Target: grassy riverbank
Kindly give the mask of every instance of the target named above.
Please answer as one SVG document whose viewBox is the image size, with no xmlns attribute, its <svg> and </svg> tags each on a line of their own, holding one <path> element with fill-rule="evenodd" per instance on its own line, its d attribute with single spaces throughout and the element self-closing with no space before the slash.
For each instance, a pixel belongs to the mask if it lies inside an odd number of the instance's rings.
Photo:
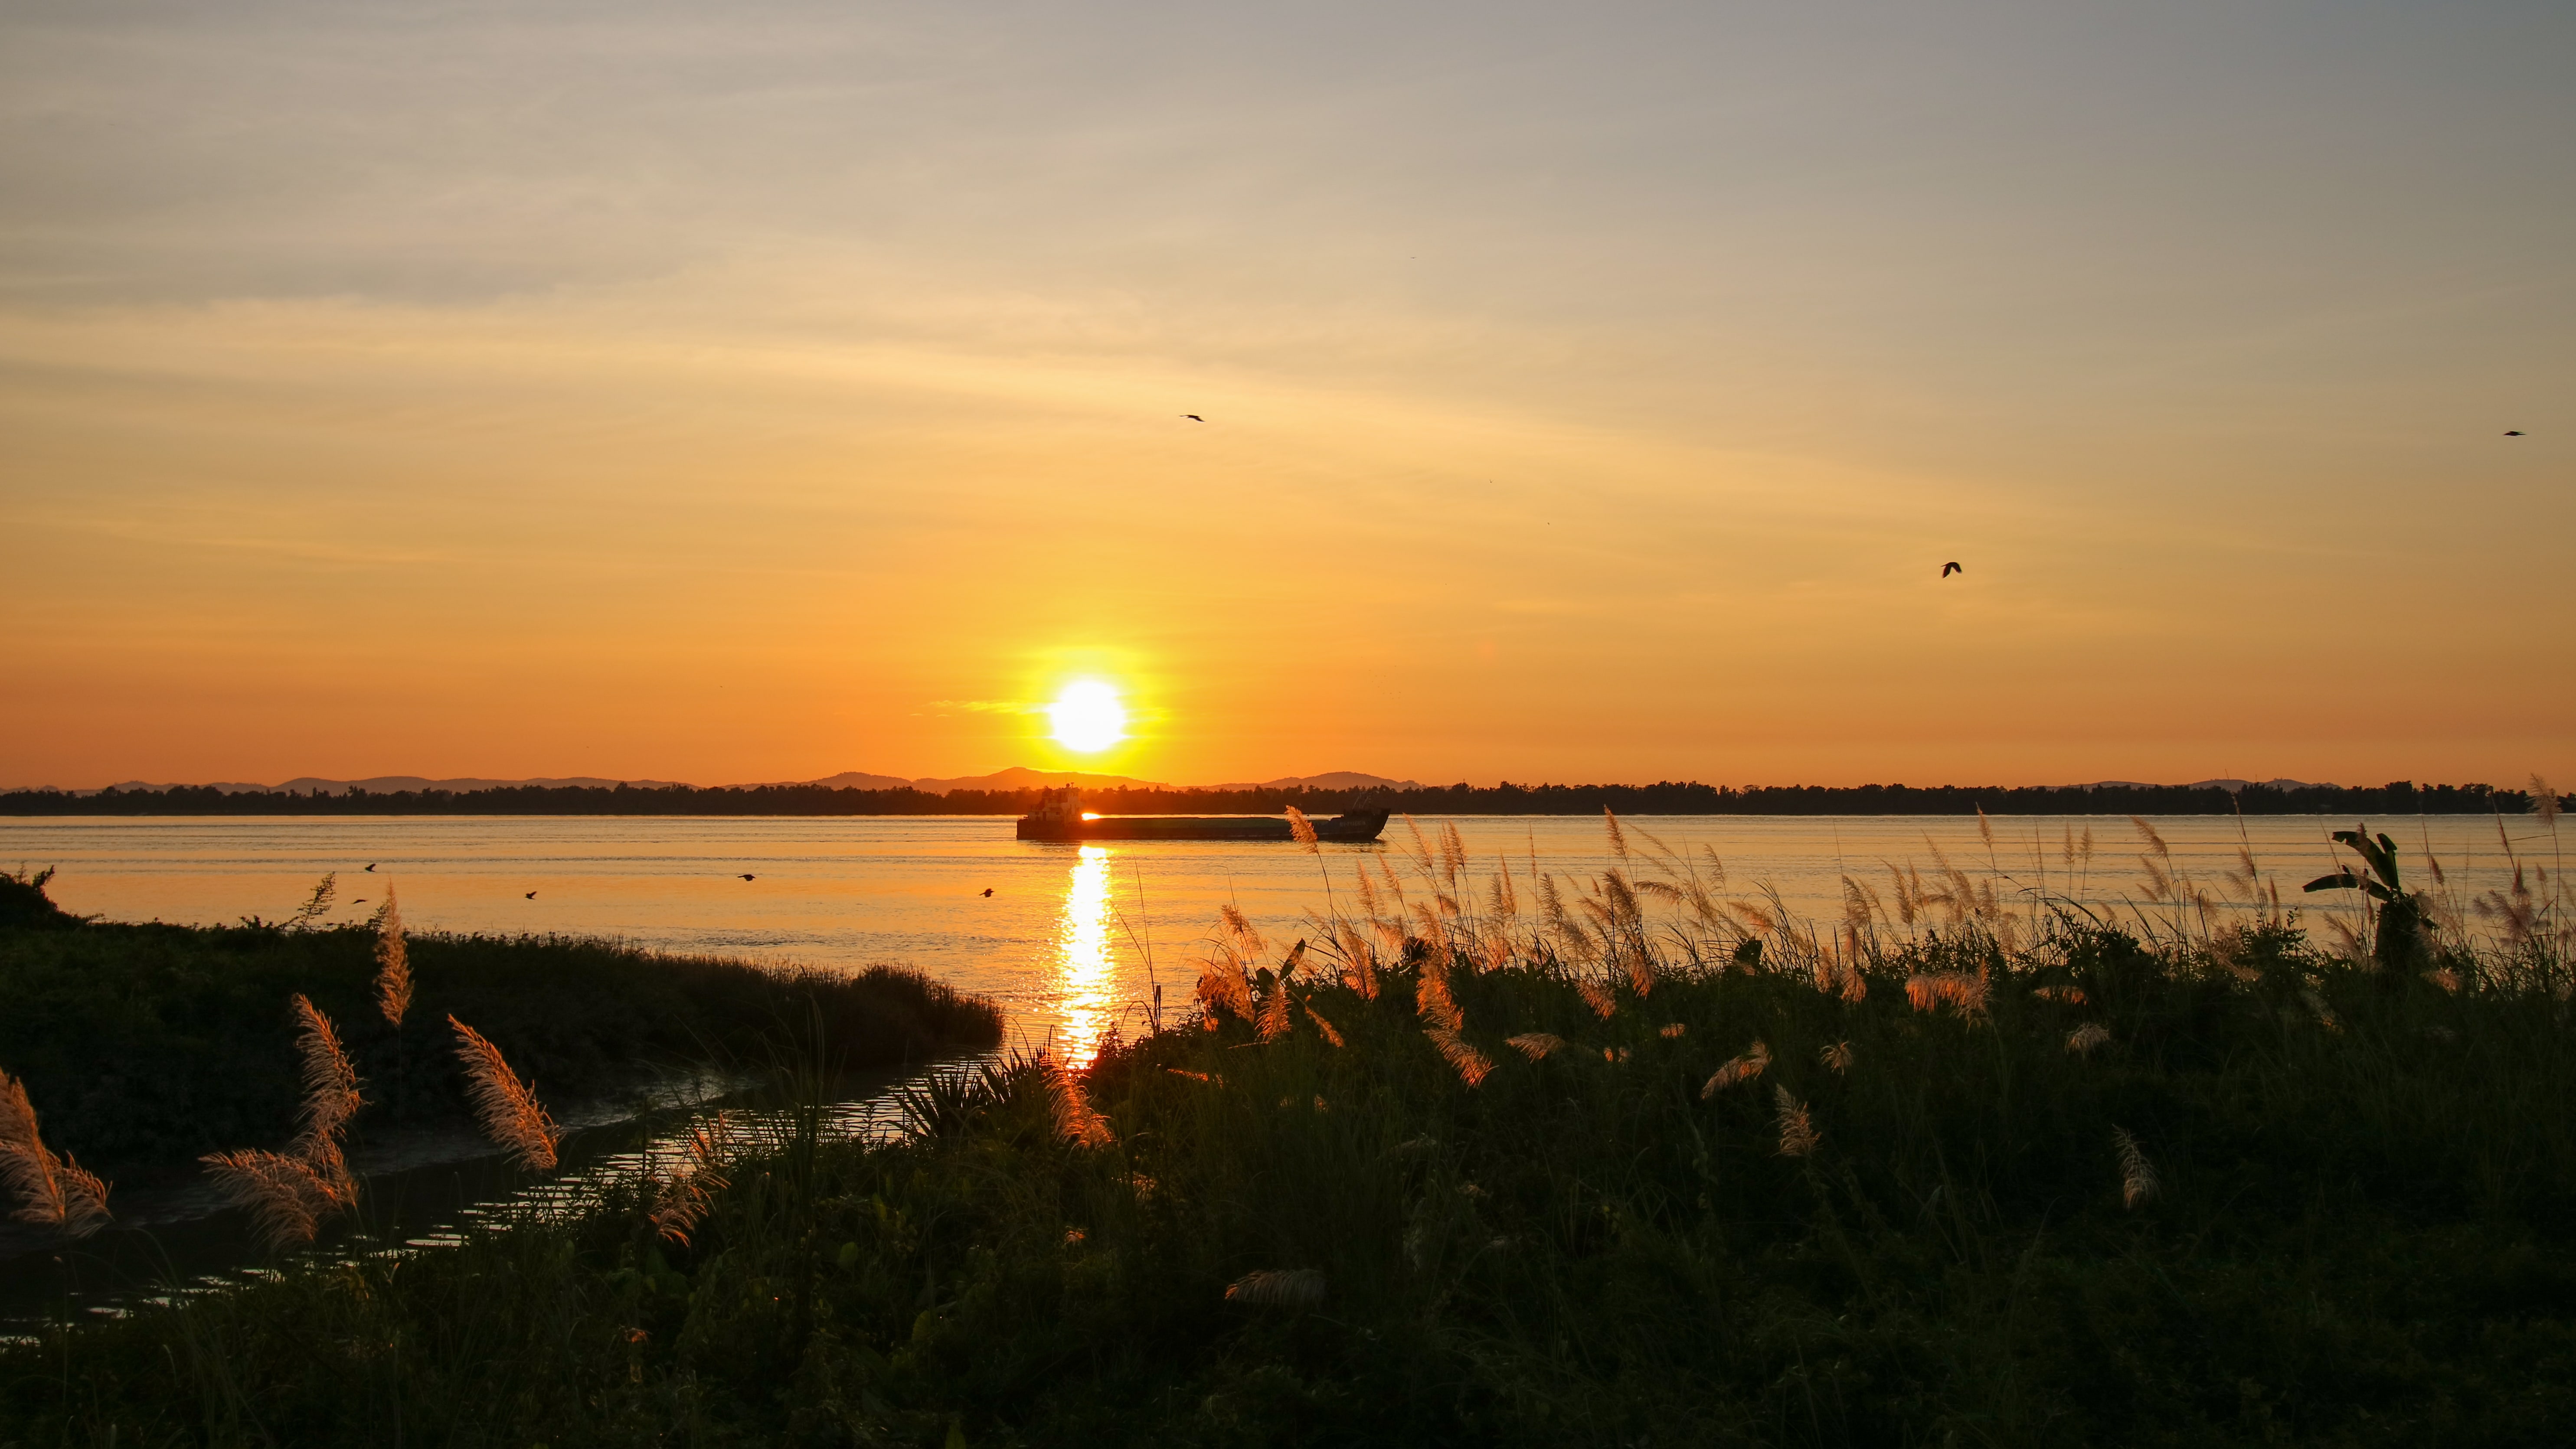
<svg viewBox="0 0 2576 1449">
<path fill-rule="evenodd" d="M 1440 904 L 1339 929 L 1341 964 L 1232 933 L 1202 978 L 1213 1018 L 1108 1050 L 1083 1074 L 1026 1063 L 919 1101 L 909 1141 L 870 1151 L 789 1128 L 727 1149 L 731 1182 L 685 1245 L 654 1232 L 643 1182 L 569 1218 L 489 1232 L 461 1248 L 317 1269 L 0 1351 L 0 1443 L 905 1444 L 2559 1444 L 2576 1417 L 2576 1079 L 2564 955 L 2538 935 L 2473 949 L 2444 934 L 2420 971 L 2319 948 L 2279 914 L 2152 938 L 2040 909 L 2014 922 L 1968 888 L 1881 932 L 1860 908 L 1837 941 L 1740 908 L 1732 936 L 1649 927 L 1635 869 L 1573 900 L 1550 891 L 1519 935 L 1461 907 L 1455 867 Z"/>
<path fill-rule="evenodd" d="M 377 933 L 363 924 L 298 930 L 269 924 L 208 928 L 80 922 L 54 912 L 27 883 L 10 883 L 0 935 L 0 1069 L 22 1080 L 51 1147 L 128 1184 L 193 1173 L 199 1153 L 276 1143 L 292 1133 L 302 1095 L 290 998 L 302 993 L 334 1021 L 367 1088 L 369 1107 L 351 1124 L 356 1141 L 409 1124 L 470 1120 L 447 1017 L 451 1012 L 489 1037 L 557 1105 L 637 1089 L 672 1069 L 765 1061 L 768 1041 L 809 1030 L 818 1012 L 849 1068 L 888 1066 L 994 1045 L 1001 1029 L 996 1009 L 913 972 L 881 967 L 854 974 L 773 970 L 731 960 L 660 954 L 588 939 L 419 935 L 407 943 L 415 995 L 399 1032 L 376 1009 Z"/>
</svg>

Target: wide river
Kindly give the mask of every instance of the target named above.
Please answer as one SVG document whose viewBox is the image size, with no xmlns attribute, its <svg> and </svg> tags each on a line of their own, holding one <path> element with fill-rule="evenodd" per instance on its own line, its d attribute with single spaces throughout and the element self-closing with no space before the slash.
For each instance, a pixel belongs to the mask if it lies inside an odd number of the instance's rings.
<svg viewBox="0 0 2576 1449">
<path fill-rule="evenodd" d="M 1194 970 L 1220 906 L 1232 901 L 1283 948 L 1326 903 L 1324 874 L 1347 911 L 1359 857 L 1381 856 L 1403 876 L 1409 835 L 1400 817 L 1377 846 L 1327 846 L 1315 856 L 1287 844 L 1140 842 L 1087 846 L 1020 842 L 1004 817 L 380 817 L 220 818 L 0 819 L 0 864 L 58 869 L 50 892 L 67 910 L 119 920 L 212 923 L 287 916 L 326 872 L 339 877 L 338 920 L 365 917 L 394 884 L 414 931 L 593 934 L 658 948 L 836 967 L 903 962 L 1006 1005 L 1014 1041 L 1034 1046 L 1052 1034 L 1080 1056 L 1114 1023 L 1135 1032 L 1160 985 L 1170 1008 L 1187 1007 Z M 1973 817 L 1663 817 L 1625 822 L 1698 861 L 1721 860 L 1730 899 L 1774 887 L 1793 912 L 1827 922 L 1840 918 L 1845 873 L 1886 889 L 1888 863 L 1932 870 L 1936 851 L 1970 873 L 2113 906 L 2144 897 L 2143 838 L 2126 816 L 1999 818 L 1991 855 Z M 2410 873 L 2437 856 L 2459 898 L 2508 882 L 2507 844 L 2529 864 L 2554 865 L 2554 841 L 2535 818 L 2374 821 L 2398 838 Z M 1585 878 L 1614 863 L 1599 817 L 1466 817 L 1455 822 L 1480 881 L 1507 855 L 1527 903 L 1529 867 Z M 2256 865 L 2312 917 L 2350 908 L 2348 893 L 2300 897 L 2298 884 L 2345 863 L 2327 833 L 2354 821 L 2274 816 L 2243 823 Z M 2228 817 L 2152 819 L 2178 867 L 2211 891 L 2239 856 L 2238 822 Z M 2095 845 L 2089 865 L 2066 849 L 2089 829 Z"/>
</svg>

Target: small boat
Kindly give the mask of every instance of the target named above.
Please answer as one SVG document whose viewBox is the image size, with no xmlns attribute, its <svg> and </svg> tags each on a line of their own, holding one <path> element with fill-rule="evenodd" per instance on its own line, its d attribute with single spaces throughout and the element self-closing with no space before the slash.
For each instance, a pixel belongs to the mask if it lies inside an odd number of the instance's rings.
<svg viewBox="0 0 2576 1449">
<path fill-rule="evenodd" d="M 1098 815 L 1083 811 L 1078 787 L 1047 790 L 1037 808 L 1017 821 L 1017 839 L 1048 841 L 1160 840 L 1289 841 L 1295 836 L 1286 816 L 1247 816 Z M 1388 810 L 1359 810 L 1311 822 L 1318 841 L 1367 843 L 1378 838 L 1388 820 Z"/>
</svg>

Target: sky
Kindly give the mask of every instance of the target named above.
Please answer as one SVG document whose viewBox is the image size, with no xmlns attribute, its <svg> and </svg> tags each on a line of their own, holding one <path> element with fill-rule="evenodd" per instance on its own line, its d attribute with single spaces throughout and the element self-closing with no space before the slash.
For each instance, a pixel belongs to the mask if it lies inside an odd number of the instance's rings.
<svg viewBox="0 0 2576 1449">
<path fill-rule="evenodd" d="M 1075 766 L 1185 783 L 1357 769 L 1422 780 L 2005 783 L 2274 776 L 2347 782 L 2576 779 L 2576 85 L 2576 10 L 2561 4 L 1227 4 L 119 3 L 16 0 L 0 30 L 0 787 L 403 774 L 747 781 Z M 1121 695 L 1126 738 L 1092 753 L 1051 742 L 1045 705 L 1084 679 Z"/>
</svg>

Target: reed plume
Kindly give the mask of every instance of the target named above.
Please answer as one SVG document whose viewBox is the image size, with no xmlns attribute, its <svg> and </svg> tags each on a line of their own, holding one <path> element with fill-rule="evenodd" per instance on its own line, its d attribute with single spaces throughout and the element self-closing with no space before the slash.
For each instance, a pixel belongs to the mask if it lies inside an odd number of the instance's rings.
<svg viewBox="0 0 2576 1449">
<path fill-rule="evenodd" d="M 497 1047 L 451 1014 L 447 1018 L 458 1039 L 457 1054 L 467 1074 L 467 1096 L 488 1138 L 509 1152 L 514 1162 L 525 1170 L 548 1170 L 557 1165 L 557 1146 L 563 1134 L 542 1107 L 529 1086 L 514 1073 Z"/>
<path fill-rule="evenodd" d="M 1553 1052 L 1567 1045 L 1562 1038 L 1550 1033 L 1524 1033 L 1507 1039 L 1505 1043 L 1533 1061 L 1542 1060 Z"/>
<path fill-rule="evenodd" d="M 1976 1016 L 1985 1013 L 1990 992 L 1990 981 L 1982 971 L 1974 974 L 1958 971 L 1915 973 L 1906 984 L 1909 1001 L 1915 1010 L 1929 1012 L 1946 1003 L 1964 1015 Z"/>
<path fill-rule="evenodd" d="M 1259 1039 L 1266 1042 L 1281 1039 L 1288 1035 L 1292 1026 L 1289 992 L 1286 980 L 1283 975 L 1275 980 L 1262 1004 L 1255 1022 Z"/>
<path fill-rule="evenodd" d="M 1768 1067 L 1772 1055 L 1766 1043 L 1757 1038 L 1745 1052 L 1723 1063 L 1704 1085 L 1700 1093 L 1701 1100 L 1709 1100 L 1719 1091 L 1760 1076 Z"/>
<path fill-rule="evenodd" d="M 1327 1291 L 1327 1279 L 1321 1271 L 1312 1269 L 1259 1270 L 1246 1274 L 1225 1289 L 1225 1300 L 1250 1306 L 1295 1309 L 1313 1308 L 1323 1302 Z"/>
<path fill-rule="evenodd" d="M 1605 827 L 1609 847 L 1615 857 L 1623 861 L 1630 857 L 1629 847 L 1614 812 L 1604 806 Z"/>
<path fill-rule="evenodd" d="M 1300 999 L 1299 1004 L 1324 1038 L 1335 1048 L 1343 1048 L 1346 1044 L 1343 1037 L 1328 1020 L 1313 1008 L 1311 998 Z"/>
<path fill-rule="evenodd" d="M 1575 988 L 1587 1005 L 1602 1019 L 1606 1021 L 1615 1013 L 1617 1006 L 1615 995 L 1608 986 L 1584 978 L 1575 982 Z"/>
<path fill-rule="evenodd" d="M 2435 985 L 2449 994 L 2457 995 L 2462 988 L 2463 980 L 2457 972 L 2448 968 L 2437 968 L 2422 973 L 2423 979 Z"/>
<path fill-rule="evenodd" d="M 2092 1051 L 2108 1043 L 2111 1038 L 2106 1028 L 2099 1023 L 2088 1022 L 2070 1032 L 2065 1041 L 2065 1048 L 2069 1053 L 2080 1056 L 2089 1056 Z"/>
<path fill-rule="evenodd" d="M 1077 1077 L 1061 1060 L 1051 1058 L 1045 1063 L 1046 1080 L 1055 1128 L 1059 1136 L 1078 1146 L 1103 1147 L 1114 1143 L 1115 1137 L 1106 1118 L 1091 1106 Z"/>
<path fill-rule="evenodd" d="M 251 1213 L 254 1233 L 271 1252 L 313 1240 L 323 1220 L 355 1206 L 359 1187 L 347 1169 L 342 1139 L 347 1123 L 364 1104 L 360 1081 L 341 1044 L 333 1023 L 300 993 L 290 1003 L 299 1027 L 297 1039 L 304 1099 L 299 1109 L 297 1135 L 284 1153 L 253 1149 L 211 1154 L 199 1158 L 225 1199 Z"/>
<path fill-rule="evenodd" d="M 1839 1074 L 1848 1074 L 1854 1060 L 1854 1053 L 1850 1042 L 1844 1041 L 1826 1046 L 1819 1053 L 1820 1062 L 1828 1069 Z"/>
<path fill-rule="evenodd" d="M 1249 981 L 1239 965 L 1212 958 L 1203 962 L 1195 990 L 1211 1028 L 1219 1022 L 1224 1012 L 1230 1011 L 1248 1021 L 1255 1020 L 1255 1010 Z"/>
<path fill-rule="evenodd" d="M 1442 1056 L 1470 1089 L 1477 1087 L 1493 1069 L 1493 1063 L 1474 1047 L 1465 1042 L 1456 1030 L 1434 1027 L 1425 1032 Z"/>
<path fill-rule="evenodd" d="M 376 953 L 378 972 L 375 981 L 378 1009 L 391 1026 L 399 1029 L 411 1003 L 413 987 L 408 965 L 407 946 L 394 888 L 389 882 L 383 907 L 378 916 Z"/>
<path fill-rule="evenodd" d="M 1420 1018 L 1435 1029 L 1454 1034 L 1463 1029 L 1463 1014 L 1449 991 L 1445 972 L 1426 961 L 1417 981 L 1417 1011 Z"/>
<path fill-rule="evenodd" d="M 1319 853 L 1319 844 L 1316 830 L 1307 816 L 1295 806 L 1287 806 L 1286 813 L 1292 836 L 1301 849 L 1309 853 Z"/>
<path fill-rule="evenodd" d="M 106 1203 L 112 1186 L 81 1167 L 68 1155 L 57 1157 L 41 1140 L 38 1118 L 22 1083 L 0 1070 L 0 1179 L 21 1202 L 12 1215 L 18 1221 L 56 1226 L 82 1237 L 94 1232 L 111 1216 Z"/>
<path fill-rule="evenodd" d="M 2067 1005 L 2082 1005 L 2088 1000 L 2086 994 L 2080 987 L 2064 984 L 2035 987 L 2032 995 L 2041 999 Z"/>
<path fill-rule="evenodd" d="M 2124 1207 L 2132 1209 L 2158 1194 L 2160 1184 L 2153 1167 L 2128 1129 L 2114 1126 L 2113 1137 L 2122 1173 L 2122 1194 Z"/>
<path fill-rule="evenodd" d="M 1666 1039 L 1676 1039 L 1685 1035 L 1687 1030 L 1686 1023 L 1669 1023 L 1659 1028 L 1659 1036 Z"/>
<path fill-rule="evenodd" d="M 1779 1141 L 1778 1155 L 1796 1157 L 1811 1155 L 1820 1143 L 1820 1136 L 1814 1128 L 1808 1107 L 1781 1085 L 1775 1083 L 1775 1101 Z"/>
<path fill-rule="evenodd" d="M 331 1188 L 312 1167 L 294 1156 L 261 1150 L 211 1153 L 199 1159 L 226 1200 L 250 1212 L 254 1233 L 265 1248 L 274 1251 L 313 1240 L 322 1219 L 339 1207 Z"/>
<path fill-rule="evenodd" d="M 2530 776 L 2530 791 L 2534 813 L 2545 828 L 2553 828 L 2561 812 L 2561 799 L 2541 775 L 2535 773 Z"/>
<path fill-rule="evenodd" d="M 695 1127 L 682 1147 L 682 1159 L 667 1175 L 654 1179 L 649 1220 L 659 1237 L 684 1247 L 712 1207 L 714 1195 L 731 1185 L 720 1166 L 731 1123 L 727 1115 L 720 1112 L 712 1122 Z"/>
</svg>

